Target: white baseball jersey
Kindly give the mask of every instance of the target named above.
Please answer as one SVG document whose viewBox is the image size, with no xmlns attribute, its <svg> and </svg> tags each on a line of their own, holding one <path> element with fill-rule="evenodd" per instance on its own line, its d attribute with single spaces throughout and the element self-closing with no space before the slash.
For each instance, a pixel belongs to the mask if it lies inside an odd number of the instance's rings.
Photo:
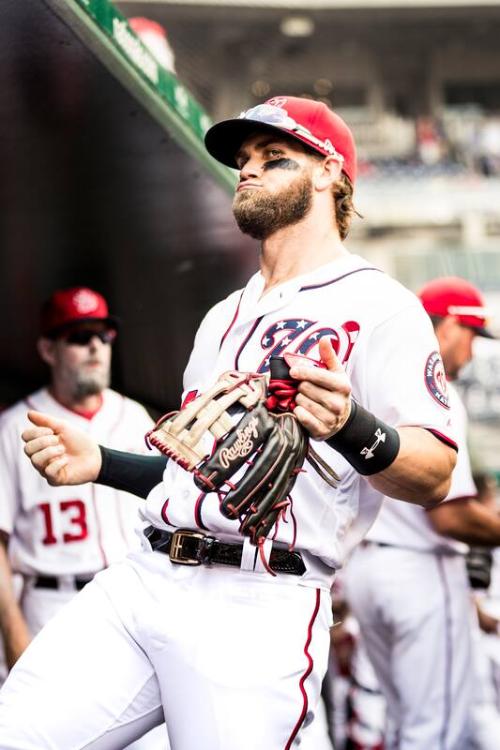
<svg viewBox="0 0 500 750">
<path fill-rule="evenodd" d="M 6 410 L 0 417 L 0 529 L 10 534 L 9 553 L 13 570 L 25 574 L 90 576 L 140 546 L 137 530 L 141 525 L 138 510 L 141 501 L 133 495 L 102 486 L 90 484 L 70 487 L 52 487 L 33 468 L 23 451 L 21 434 L 29 424 L 26 414 L 32 408 L 69 421 L 105 446 L 128 451 L 145 452 L 144 437 L 152 422 L 145 409 L 137 403 L 109 389 L 104 392 L 102 407 L 90 420 L 58 404 L 45 387 Z"/>
<path fill-rule="evenodd" d="M 358 256 L 348 255 L 291 280 L 264 293 L 264 279 L 260 272 L 254 275 L 244 289 L 232 294 L 209 312 L 201 324 L 184 377 L 184 399 L 189 399 L 211 386 L 221 373 L 228 370 L 268 372 L 270 356 L 291 352 L 319 359 L 318 342 L 322 336 L 329 337 L 351 380 L 354 399 L 392 426 L 418 425 L 432 430 L 452 443 L 442 366 L 431 324 L 420 303 L 412 293 Z M 360 488 L 367 483 L 338 453 L 321 441 L 313 445 L 341 478 L 338 488 L 332 489 L 306 464 L 306 472 L 299 475 L 292 491 L 292 501 L 285 518 L 278 523 L 270 535 L 275 540 L 305 552 L 307 572 L 300 581 L 313 586 L 331 587 L 332 568 L 341 567 L 347 550 L 366 533 L 380 507 L 382 496 L 374 491 L 364 504 L 360 503 Z M 202 494 L 188 473 L 171 461 L 166 466 L 163 483 L 152 490 L 146 504 L 147 518 L 158 528 L 200 528 L 225 539 L 242 539 L 238 532 L 239 522 L 221 516 L 217 494 Z"/>
<path fill-rule="evenodd" d="M 465 544 L 444 536 L 435 531 L 425 510 L 420 506 L 389 498 L 385 500 L 374 524 L 367 535 L 367 539 L 381 543 L 422 551 L 443 550 L 465 554 L 468 548 Z M 450 412 L 457 441 L 464 448 L 459 451 L 455 468 L 452 475 L 452 482 L 446 501 L 460 498 L 477 497 L 477 490 L 473 480 L 469 456 L 467 449 L 467 414 L 456 388 L 449 382 L 447 388 L 449 398 Z"/>
</svg>

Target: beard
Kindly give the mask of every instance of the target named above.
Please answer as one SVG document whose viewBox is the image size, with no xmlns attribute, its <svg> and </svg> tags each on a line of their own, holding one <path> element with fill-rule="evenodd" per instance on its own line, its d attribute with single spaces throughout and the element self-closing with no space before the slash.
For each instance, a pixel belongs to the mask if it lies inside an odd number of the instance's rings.
<svg viewBox="0 0 500 750">
<path fill-rule="evenodd" d="M 239 192 L 235 196 L 233 202 L 233 213 L 241 231 L 258 240 L 264 240 L 280 229 L 298 223 L 308 214 L 312 204 L 312 182 L 309 174 L 303 174 L 279 192 L 272 194 L 263 188 Z"/>
<path fill-rule="evenodd" d="M 110 385 L 110 372 L 108 367 L 101 370 L 90 372 L 79 371 L 74 381 L 73 393 L 75 400 L 79 401 L 87 396 L 98 395 Z"/>
</svg>

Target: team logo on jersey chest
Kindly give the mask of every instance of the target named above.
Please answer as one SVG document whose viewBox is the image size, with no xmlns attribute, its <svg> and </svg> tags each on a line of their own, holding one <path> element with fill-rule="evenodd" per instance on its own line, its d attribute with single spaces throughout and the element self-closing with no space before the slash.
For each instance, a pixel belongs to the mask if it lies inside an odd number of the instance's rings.
<svg viewBox="0 0 500 750">
<path fill-rule="evenodd" d="M 449 408 L 449 396 L 447 386 L 447 382 L 443 362 L 441 356 L 438 351 L 433 351 L 428 358 L 425 367 L 425 377 L 426 385 L 433 398 L 445 408 Z"/>
<path fill-rule="evenodd" d="M 261 339 L 261 348 L 266 351 L 266 355 L 259 366 L 257 372 L 268 372 L 271 356 L 281 356 L 284 351 L 319 359 L 317 348 L 320 339 L 325 336 L 329 337 L 335 352 L 342 364 L 346 364 L 351 354 L 360 330 L 359 324 L 355 321 L 348 321 L 342 324 L 338 329 L 324 326 L 317 321 L 301 318 L 287 318 L 273 323 L 263 333 Z"/>
</svg>

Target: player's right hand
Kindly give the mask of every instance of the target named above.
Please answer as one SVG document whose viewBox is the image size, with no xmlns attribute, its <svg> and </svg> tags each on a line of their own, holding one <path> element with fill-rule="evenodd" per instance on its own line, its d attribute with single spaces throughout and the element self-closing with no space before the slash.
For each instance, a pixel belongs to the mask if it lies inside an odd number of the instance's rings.
<svg viewBox="0 0 500 750">
<path fill-rule="evenodd" d="M 34 426 L 28 428 L 22 433 L 22 437 L 26 444 L 24 450 L 35 468 L 52 486 L 75 485 L 91 482 L 96 480 L 101 467 L 101 455 L 98 444 L 86 434 L 75 428 L 67 422 L 36 411 L 28 411 L 28 417 Z"/>
</svg>

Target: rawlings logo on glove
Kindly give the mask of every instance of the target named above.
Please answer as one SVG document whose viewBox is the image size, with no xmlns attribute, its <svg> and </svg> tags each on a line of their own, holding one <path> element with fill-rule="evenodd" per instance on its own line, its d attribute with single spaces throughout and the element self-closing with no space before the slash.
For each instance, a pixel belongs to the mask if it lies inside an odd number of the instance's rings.
<svg viewBox="0 0 500 750">
<path fill-rule="evenodd" d="M 252 418 L 247 426 L 241 430 L 236 428 L 236 441 L 232 447 L 222 448 L 220 452 L 220 458 L 222 466 L 227 469 L 232 462 L 239 458 L 245 457 L 255 450 L 256 440 L 260 437 L 257 428 L 258 422 L 257 418 Z M 250 440 L 253 436 L 254 441 Z"/>
</svg>

